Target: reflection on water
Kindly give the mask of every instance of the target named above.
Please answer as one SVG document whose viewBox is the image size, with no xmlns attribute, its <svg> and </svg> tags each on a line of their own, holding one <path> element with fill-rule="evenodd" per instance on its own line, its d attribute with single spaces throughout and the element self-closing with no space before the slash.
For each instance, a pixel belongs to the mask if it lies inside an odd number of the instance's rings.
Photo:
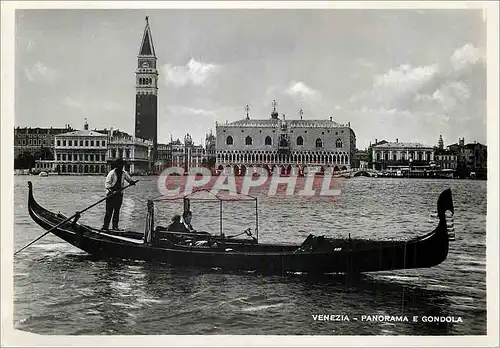
<svg viewBox="0 0 500 348">
<path fill-rule="evenodd" d="M 429 231 L 434 225 L 429 222 L 429 213 L 435 210 L 437 196 L 444 188 L 451 187 L 454 193 L 456 241 L 452 243 L 448 260 L 434 268 L 362 275 L 355 279 L 340 275 L 315 278 L 297 274 L 284 277 L 266 277 L 250 273 L 239 274 L 213 270 L 209 272 L 186 268 L 173 268 L 168 265 L 126 261 L 97 261 L 52 236 L 47 236 L 15 258 L 15 328 L 42 334 L 282 334 L 313 335 L 467 335 L 486 334 L 485 238 L 486 183 L 478 181 L 448 181 L 356 178 L 344 182 L 340 198 L 330 201 L 303 201 L 292 197 L 278 200 L 261 196 L 259 202 L 260 236 L 263 241 L 300 242 L 311 232 L 317 234 L 398 239 L 412 237 Z M 34 182 L 35 196 L 42 206 L 69 214 L 101 198 L 102 178 L 30 177 Z M 153 178 L 145 178 L 138 189 L 127 192 L 121 225 L 140 230 L 144 228 L 145 200 L 158 194 Z M 15 200 L 15 250 L 43 232 L 30 219 L 26 211 L 27 177 L 16 177 Z M 462 323 L 399 322 L 323 321 L 314 320 L 313 314 L 343 315 L 352 318 L 364 315 L 450 316 L 462 318 Z M 102 207 L 91 210 L 81 220 L 98 227 L 103 216 Z M 210 225 L 209 214 L 193 205 L 196 225 Z M 247 218 L 252 210 L 235 212 Z M 228 227 L 238 228 L 236 220 L 227 222 Z M 58 195 L 53 191 L 57 181 Z"/>
</svg>

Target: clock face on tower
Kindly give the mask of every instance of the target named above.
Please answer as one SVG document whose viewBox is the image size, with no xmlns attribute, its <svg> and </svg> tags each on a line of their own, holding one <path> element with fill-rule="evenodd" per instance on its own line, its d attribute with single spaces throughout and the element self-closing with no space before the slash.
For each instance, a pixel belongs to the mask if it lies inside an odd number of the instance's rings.
<svg viewBox="0 0 500 348">
<path fill-rule="evenodd" d="M 149 62 L 145 61 L 142 63 L 142 67 L 145 68 L 149 68 Z"/>
</svg>

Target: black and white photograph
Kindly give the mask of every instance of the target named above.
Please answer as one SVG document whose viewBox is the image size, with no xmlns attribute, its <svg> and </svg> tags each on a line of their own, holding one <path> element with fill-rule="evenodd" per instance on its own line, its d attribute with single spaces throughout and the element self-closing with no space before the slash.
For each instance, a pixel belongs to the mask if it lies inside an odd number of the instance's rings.
<svg viewBox="0 0 500 348">
<path fill-rule="evenodd" d="M 162 345 L 340 345 L 385 343 L 391 345 L 498 345 L 498 2 L 490 2 L 290 2 L 126 2 L 5 2 L 2 10 L 2 345 L 97 346 Z"/>
</svg>

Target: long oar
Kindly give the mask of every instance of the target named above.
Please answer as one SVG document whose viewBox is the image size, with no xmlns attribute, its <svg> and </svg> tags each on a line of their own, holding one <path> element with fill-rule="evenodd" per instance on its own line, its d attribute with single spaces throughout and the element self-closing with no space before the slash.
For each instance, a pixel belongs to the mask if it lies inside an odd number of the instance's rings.
<svg viewBox="0 0 500 348">
<path fill-rule="evenodd" d="M 53 227 L 46 231 L 45 233 L 26 245 L 14 253 L 14 256 L 45 236 L 53 230 L 64 224 L 68 222 L 72 219 L 76 217 L 78 217 L 79 218 L 82 213 L 88 210 L 109 198 L 114 195 L 120 192 L 121 192 L 127 188 L 136 184 L 139 180 L 138 180 L 131 184 L 130 184 L 116 191 L 102 199 L 82 210 L 77 212 L 70 217 Z"/>
</svg>

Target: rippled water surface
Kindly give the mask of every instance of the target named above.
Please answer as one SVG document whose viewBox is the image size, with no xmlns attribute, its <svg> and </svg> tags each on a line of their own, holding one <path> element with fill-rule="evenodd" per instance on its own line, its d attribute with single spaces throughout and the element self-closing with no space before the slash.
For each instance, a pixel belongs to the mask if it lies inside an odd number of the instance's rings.
<svg viewBox="0 0 500 348">
<path fill-rule="evenodd" d="M 40 334 L 180 334 L 358 335 L 486 335 L 486 181 L 355 178 L 341 182 L 341 196 L 334 199 L 271 198 L 263 194 L 259 197 L 259 212 L 260 242 L 274 242 L 301 243 L 309 234 L 394 239 L 408 238 L 428 232 L 437 224 L 428 217 L 435 209 L 437 197 L 442 190 L 451 187 L 455 206 L 455 229 L 458 237 L 451 245 L 448 257 L 443 263 L 430 269 L 394 271 L 363 275 L 358 279 L 347 280 L 343 275 L 311 278 L 306 275 L 291 275 L 284 277 L 228 273 L 221 270 L 203 271 L 186 268 L 173 268 L 168 265 L 126 261 L 96 261 L 52 235 L 47 236 L 14 258 L 14 328 Z M 15 203 L 14 250 L 18 249 L 44 232 L 30 218 L 27 211 L 27 181 L 32 179 L 36 198 L 43 207 L 70 215 L 103 197 L 103 177 L 17 176 L 15 180 Z M 143 231 L 147 199 L 158 195 L 156 177 L 144 177 L 137 186 L 126 192 L 121 214 L 121 227 Z M 380 315 L 451 316 L 462 319 L 461 323 L 410 322 L 386 323 L 353 321 L 353 317 Z M 225 209 L 224 227 L 239 232 L 251 226 L 255 207 L 240 205 Z M 213 230 L 217 226 L 218 212 L 212 208 L 193 203 L 194 225 L 199 229 Z M 104 206 L 100 205 L 84 214 L 80 222 L 101 227 Z M 317 321 L 312 317 L 318 314 L 347 315 L 352 321 Z M 157 214 L 161 223 L 166 223 L 173 211 L 181 208 L 165 205 L 165 214 Z"/>
</svg>

